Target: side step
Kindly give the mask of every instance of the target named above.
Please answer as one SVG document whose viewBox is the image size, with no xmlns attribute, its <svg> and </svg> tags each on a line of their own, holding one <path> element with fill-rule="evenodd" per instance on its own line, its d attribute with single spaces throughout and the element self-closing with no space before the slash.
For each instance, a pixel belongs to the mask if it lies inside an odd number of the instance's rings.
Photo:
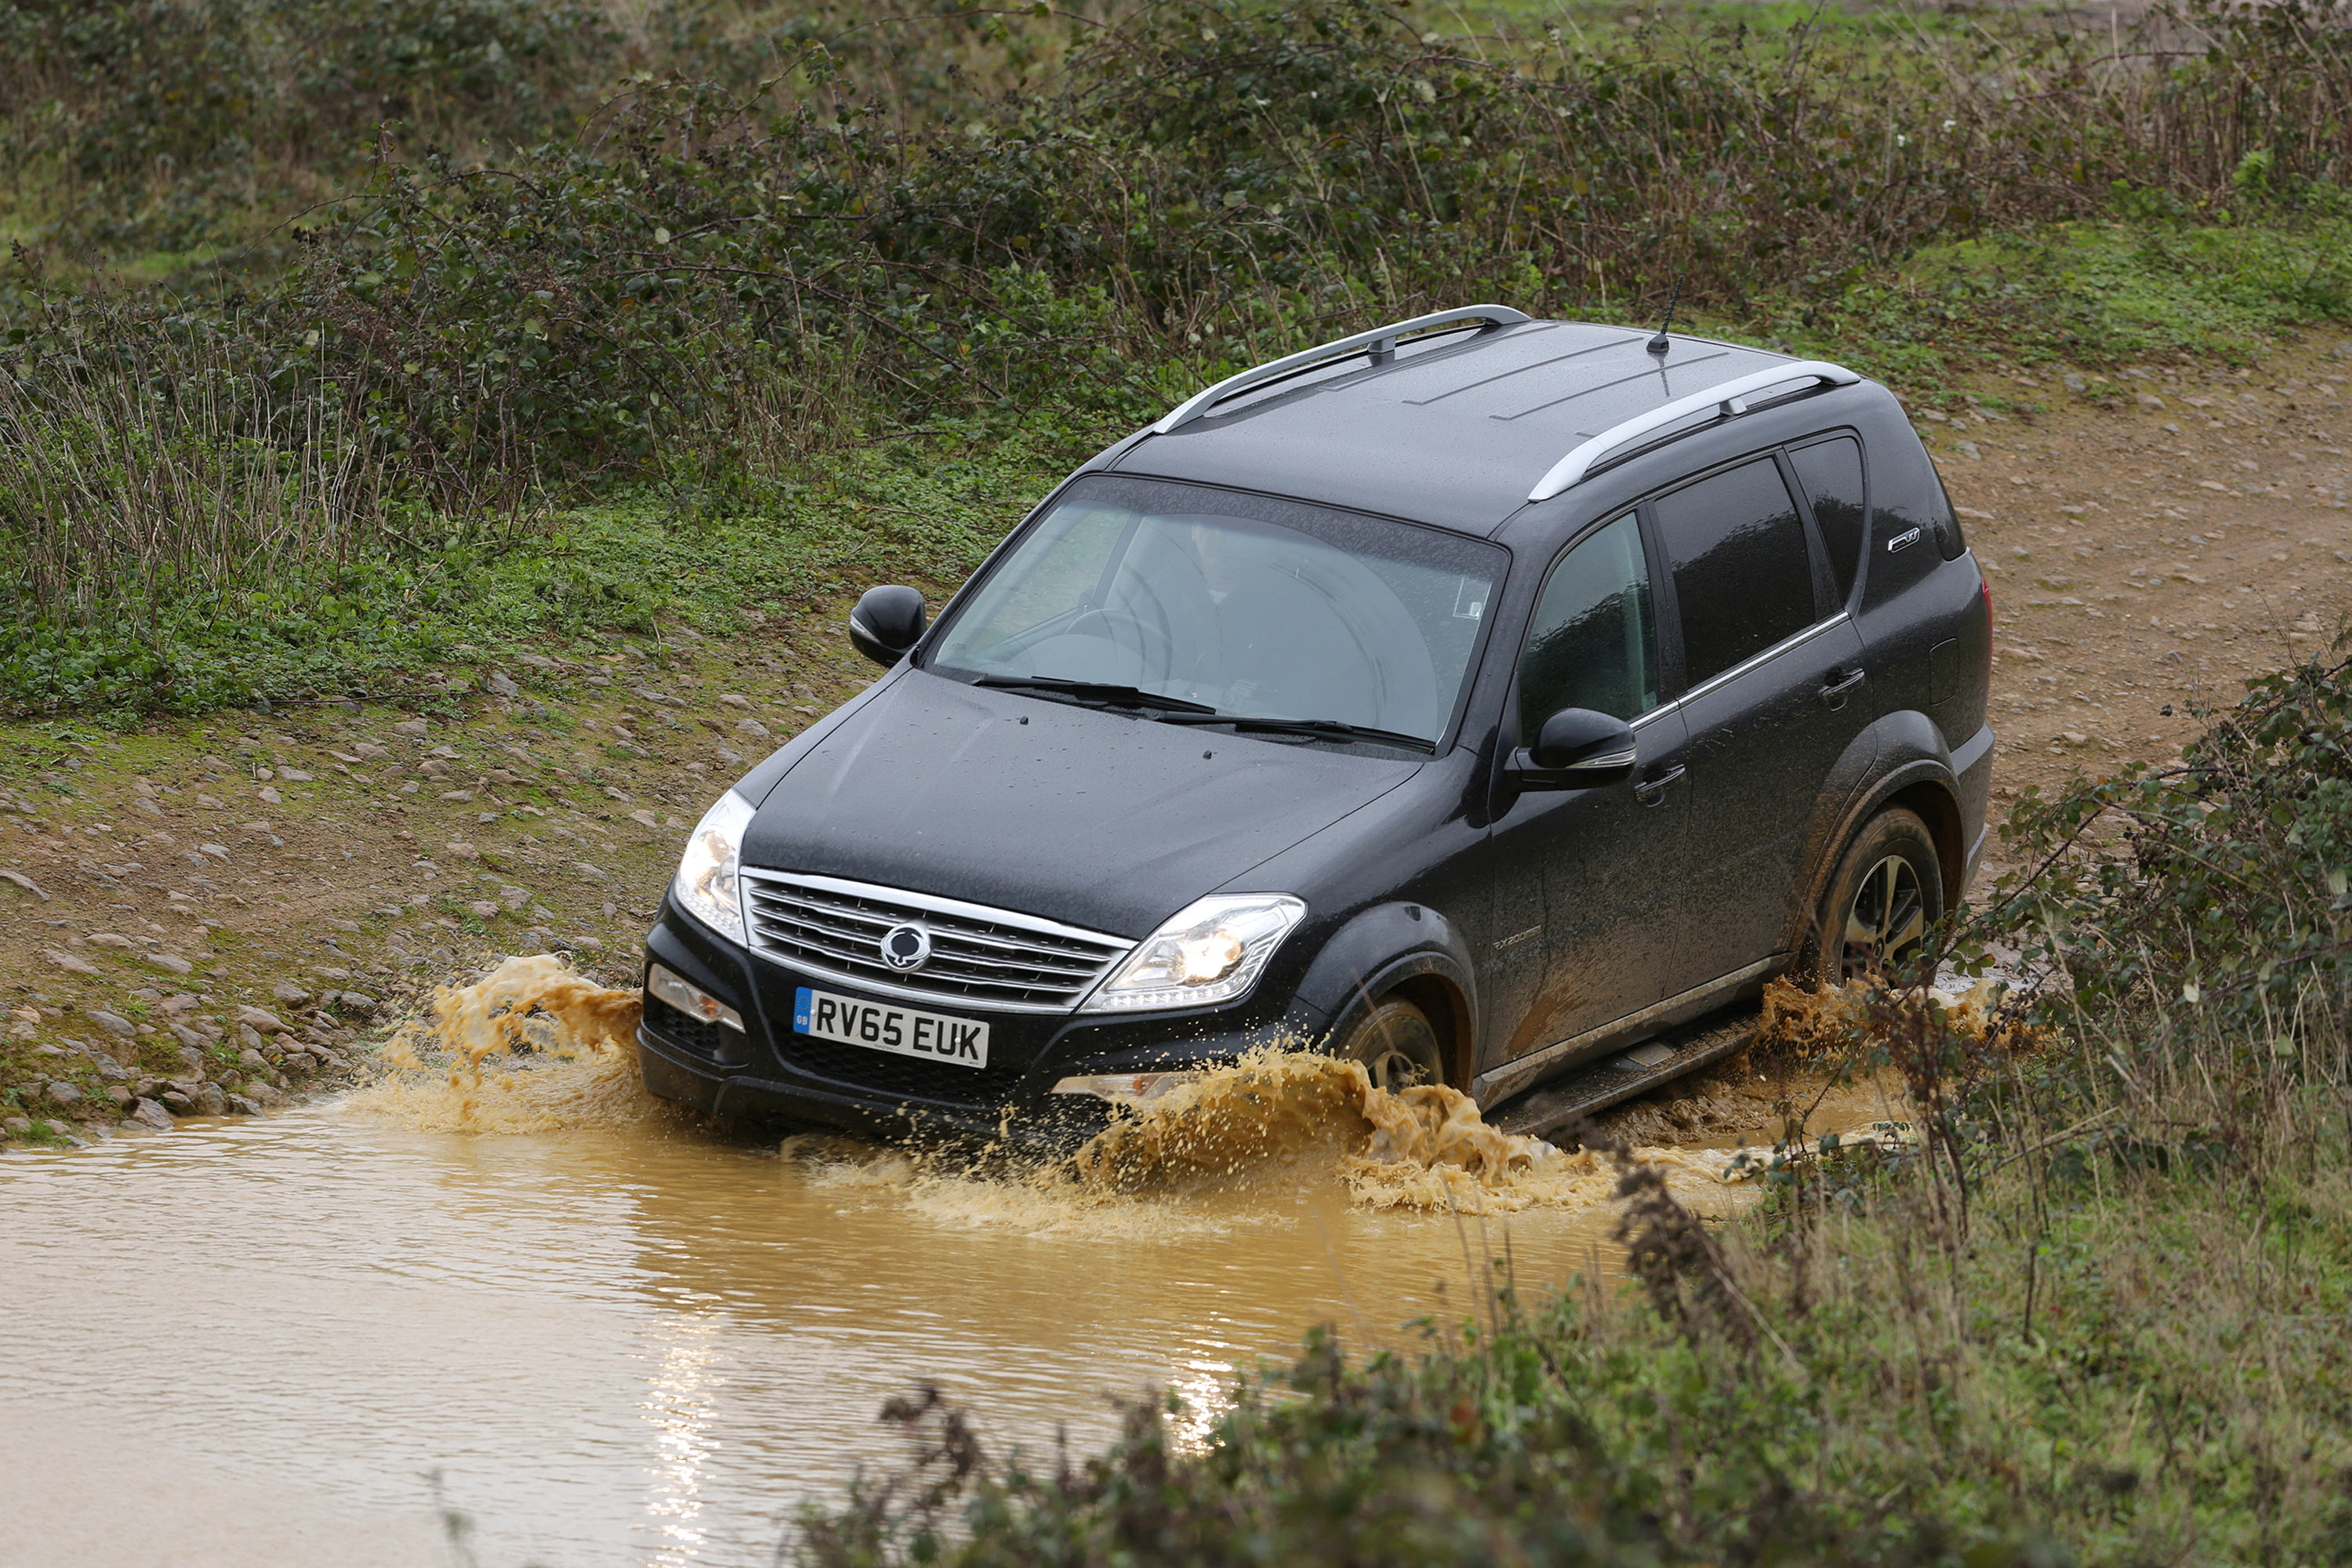
<svg viewBox="0 0 2352 1568">
<path fill-rule="evenodd" d="M 1742 1005 L 1712 1014 L 1519 1094 L 1483 1116 L 1487 1124 L 1509 1134 L 1542 1136 L 1580 1117 L 1601 1110 L 1738 1051 L 1752 1041 L 1761 1015 L 1754 1005 Z"/>
</svg>

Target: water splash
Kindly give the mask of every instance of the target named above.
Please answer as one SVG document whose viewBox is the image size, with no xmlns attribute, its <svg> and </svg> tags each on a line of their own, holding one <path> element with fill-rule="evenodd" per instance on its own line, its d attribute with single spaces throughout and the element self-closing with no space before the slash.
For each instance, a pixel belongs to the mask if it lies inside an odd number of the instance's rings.
<svg viewBox="0 0 2352 1568">
<path fill-rule="evenodd" d="M 572 971 L 556 956 L 511 957 L 474 984 L 437 987 L 429 1017 L 403 1027 L 383 1048 L 384 1074 L 347 1099 L 346 1110 L 388 1118 L 417 1131 L 494 1133 L 541 1133 L 583 1128 L 625 1129 L 662 1112 L 664 1105 L 644 1089 L 637 1070 L 633 1037 L 643 1008 L 639 992 L 602 986 Z"/>
</svg>

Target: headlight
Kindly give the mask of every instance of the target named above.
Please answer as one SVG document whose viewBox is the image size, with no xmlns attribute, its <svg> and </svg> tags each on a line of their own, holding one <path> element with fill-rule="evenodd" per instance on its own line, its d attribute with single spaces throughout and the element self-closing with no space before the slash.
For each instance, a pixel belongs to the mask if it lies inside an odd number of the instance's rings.
<svg viewBox="0 0 2352 1568">
<path fill-rule="evenodd" d="M 1108 1012 L 1194 1006 L 1230 999 L 1246 994 L 1282 940 L 1305 914 L 1306 903 L 1293 896 L 1258 894 L 1217 896 L 1199 900 L 1175 916 L 1133 951 L 1081 1006 L 1080 1012 Z"/>
<path fill-rule="evenodd" d="M 741 837 L 754 813 L 753 805 L 730 790 L 707 812 L 695 828 L 681 860 L 674 883 L 674 897 L 684 909 L 716 931 L 741 944 L 745 937 L 740 894 L 739 858 Z"/>
</svg>

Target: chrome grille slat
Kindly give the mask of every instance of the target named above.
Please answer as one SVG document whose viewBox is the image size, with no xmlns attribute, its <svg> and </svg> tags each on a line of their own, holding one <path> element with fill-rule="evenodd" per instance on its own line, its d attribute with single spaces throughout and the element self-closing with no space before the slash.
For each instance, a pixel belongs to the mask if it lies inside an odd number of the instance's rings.
<svg viewBox="0 0 2352 1568">
<path fill-rule="evenodd" d="M 1056 1013 L 1071 1011 L 1104 973 L 1132 949 L 1132 942 L 1032 916 L 928 895 L 811 875 L 745 868 L 743 909 L 753 951 L 811 974 L 917 1001 L 1003 1011 Z M 911 973 L 892 970 L 880 960 L 878 941 L 888 929 L 918 921 L 932 933 L 932 954 L 924 967 Z"/>
</svg>

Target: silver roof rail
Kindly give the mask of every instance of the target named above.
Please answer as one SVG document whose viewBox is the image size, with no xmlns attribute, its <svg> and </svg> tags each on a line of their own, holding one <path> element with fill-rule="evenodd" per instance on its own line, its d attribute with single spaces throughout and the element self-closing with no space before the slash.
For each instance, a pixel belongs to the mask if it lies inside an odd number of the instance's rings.
<svg viewBox="0 0 2352 1568">
<path fill-rule="evenodd" d="M 1439 311 L 1341 339 L 1254 367 L 1212 385 L 1178 405 L 1150 428 L 1155 435 L 1165 435 L 1202 416 L 1215 404 L 1242 392 L 1310 368 L 1320 362 L 1370 350 L 1376 363 L 1393 352 L 1398 338 L 1413 332 L 1457 323 L 1477 322 L 1497 326 L 1516 326 L 1534 319 L 1507 306 L 1483 304 Z"/>
<path fill-rule="evenodd" d="M 1726 419 L 1747 413 L 1746 397 L 1773 386 L 1804 379 L 1829 385 L 1850 385 L 1863 379 L 1856 372 L 1825 362 L 1795 362 L 1754 372 L 1669 403 L 1622 423 L 1581 443 L 1561 458 L 1529 491 L 1529 503 L 1548 500 L 1578 484 L 1611 452 L 1716 405 Z"/>
</svg>

